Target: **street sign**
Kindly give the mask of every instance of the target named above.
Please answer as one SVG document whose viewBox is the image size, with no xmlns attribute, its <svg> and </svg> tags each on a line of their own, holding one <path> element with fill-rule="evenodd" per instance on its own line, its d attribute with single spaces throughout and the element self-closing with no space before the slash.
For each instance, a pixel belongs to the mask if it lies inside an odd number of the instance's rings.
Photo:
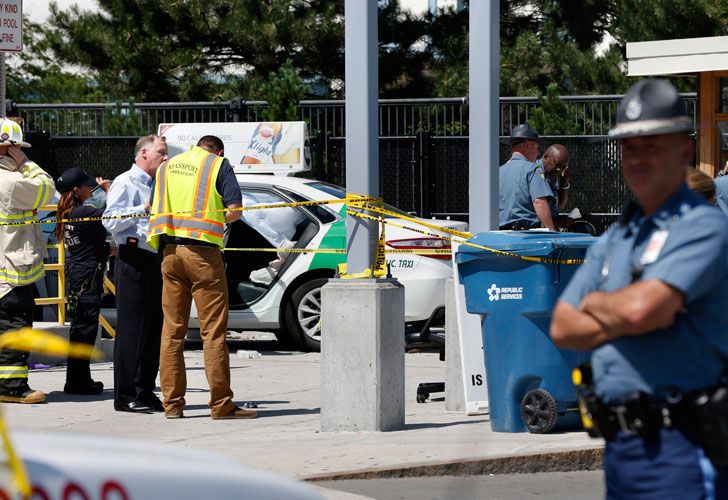
<svg viewBox="0 0 728 500">
<path fill-rule="evenodd" d="M 22 40 L 22 0 L 0 0 L 0 51 L 5 52 L 21 52 L 23 47 Z"/>
</svg>

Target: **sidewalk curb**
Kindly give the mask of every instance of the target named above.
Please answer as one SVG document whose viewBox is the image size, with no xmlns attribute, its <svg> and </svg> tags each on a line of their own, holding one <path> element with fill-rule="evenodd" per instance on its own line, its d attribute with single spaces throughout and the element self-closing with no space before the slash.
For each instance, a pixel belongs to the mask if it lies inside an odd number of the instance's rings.
<svg viewBox="0 0 728 500">
<path fill-rule="evenodd" d="M 438 476 L 457 476 L 476 475 L 581 471 L 590 470 L 602 470 L 603 448 L 591 448 L 587 449 L 527 455 L 509 456 L 470 460 L 458 460 L 442 462 L 419 463 L 402 466 L 354 470 L 315 475 L 301 478 L 310 482 L 340 480 L 392 478 Z"/>
</svg>

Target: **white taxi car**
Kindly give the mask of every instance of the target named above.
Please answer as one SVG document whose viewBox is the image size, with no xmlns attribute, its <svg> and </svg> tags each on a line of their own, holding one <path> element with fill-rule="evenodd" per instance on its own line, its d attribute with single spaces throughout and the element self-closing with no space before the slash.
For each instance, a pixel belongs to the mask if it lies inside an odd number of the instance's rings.
<svg viewBox="0 0 728 500">
<path fill-rule="evenodd" d="M 170 156 L 183 152 L 206 134 L 215 134 L 224 141 L 226 156 L 234 167 L 245 207 L 307 201 L 342 200 L 334 204 L 244 210 L 241 220 L 227 226 L 225 240 L 225 257 L 229 299 L 229 330 L 274 331 L 280 339 L 290 339 L 303 350 L 319 351 L 320 347 L 321 287 L 336 274 L 337 265 L 346 261 L 345 253 L 307 253 L 294 250 L 346 249 L 345 204 L 346 193 L 343 188 L 320 181 L 292 176 L 310 170 L 306 126 L 303 122 L 263 122 L 258 123 L 204 123 L 160 124 L 158 133 L 165 136 Z M 449 254 L 417 254 L 418 250 L 447 249 L 450 245 L 446 239 L 425 236 L 415 231 L 387 226 L 385 233 L 387 248 L 412 251 L 387 256 L 387 264 L 392 276 L 405 286 L 405 319 L 410 338 L 417 339 L 419 334 L 444 325 L 445 283 L 452 275 L 452 266 Z M 430 224 L 463 231 L 467 226 L 462 221 L 426 220 Z M 197 312 L 193 304 L 190 328 L 199 328 Z M 113 321 L 113 311 L 101 311 Z M 294 249 L 290 252 L 265 251 L 275 249 Z"/>
<path fill-rule="evenodd" d="M 229 330 L 271 330 L 290 338 L 303 350 L 320 350 L 321 334 L 320 330 L 321 288 L 334 275 L 338 264 L 345 262 L 346 255 L 327 253 L 273 253 L 265 251 L 237 251 L 236 248 L 279 248 L 289 246 L 295 249 L 344 249 L 346 244 L 344 189 L 324 182 L 309 179 L 239 173 L 237 177 L 243 195 L 244 207 L 294 202 L 340 199 L 342 203 L 312 206 L 278 208 L 244 211 L 242 219 L 230 225 L 226 239 L 225 261 L 230 300 Z M 405 229 L 385 225 L 386 248 L 408 250 L 413 253 L 387 255 L 386 261 L 392 276 L 405 286 L 405 319 L 409 332 L 416 334 L 427 328 L 443 325 L 446 280 L 452 277 L 452 264 L 448 254 L 418 254 L 417 250 L 448 249 L 450 242 Z M 461 231 L 466 230 L 466 223 L 446 220 L 426 220 L 430 224 Z M 196 313 L 193 309 L 191 326 L 197 327 Z M 291 221 L 289 228 L 282 228 L 280 221 Z"/>
</svg>

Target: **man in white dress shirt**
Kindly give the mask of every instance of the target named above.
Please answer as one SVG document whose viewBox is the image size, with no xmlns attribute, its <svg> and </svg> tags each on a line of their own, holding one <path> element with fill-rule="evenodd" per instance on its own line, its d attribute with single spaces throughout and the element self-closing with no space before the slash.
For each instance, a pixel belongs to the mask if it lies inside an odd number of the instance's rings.
<svg viewBox="0 0 728 500">
<path fill-rule="evenodd" d="M 114 354 L 114 408 L 119 411 L 138 413 L 164 412 L 162 404 L 154 392 L 159 365 L 160 346 L 163 317 L 161 305 L 162 285 L 160 264 L 155 251 L 146 244 L 149 219 L 144 216 L 104 220 L 103 224 L 113 236 L 118 248 L 115 264 L 115 275 L 117 320 Z M 135 162 L 130 169 L 115 179 L 108 193 L 106 210 L 103 216 L 144 215 L 149 213 L 149 201 L 151 197 L 151 187 L 157 168 L 167 160 L 167 145 L 164 137 L 148 135 L 138 139 L 135 149 Z"/>
</svg>

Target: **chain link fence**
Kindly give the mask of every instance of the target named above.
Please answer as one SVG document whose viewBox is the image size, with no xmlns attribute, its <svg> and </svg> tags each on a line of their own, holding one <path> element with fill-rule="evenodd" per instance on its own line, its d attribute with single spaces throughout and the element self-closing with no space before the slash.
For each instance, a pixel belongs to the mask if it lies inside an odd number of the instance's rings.
<svg viewBox="0 0 728 500">
<path fill-rule="evenodd" d="M 385 200 L 403 210 L 423 216 L 467 220 L 469 201 L 468 137 L 455 136 L 432 136 L 428 134 L 419 134 L 412 137 L 380 138 L 380 192 Z M 561 136 L 544 138 L 544 144 L 562 143 L 570 152 L 572 173 L 570 196 L 565 211 L 577 208 L 583 213 L 589 213 L 608 218 L 616 216 L 629 198 L 629 193 L 622 179 L 620 170 L 621 154 L 618 143 L 603 136 Z M 337 167 L 335 171 L 330 171 L 328 181 L 343 185 L 345 181 L 346 159 L 344 137 L 330 140 L 328 163 Z M 508 146 L 502 145 L 500 151 L 500 163 L 489 168 L 497 168 L 508 160 L 511 154 Z"/>
</svg>

